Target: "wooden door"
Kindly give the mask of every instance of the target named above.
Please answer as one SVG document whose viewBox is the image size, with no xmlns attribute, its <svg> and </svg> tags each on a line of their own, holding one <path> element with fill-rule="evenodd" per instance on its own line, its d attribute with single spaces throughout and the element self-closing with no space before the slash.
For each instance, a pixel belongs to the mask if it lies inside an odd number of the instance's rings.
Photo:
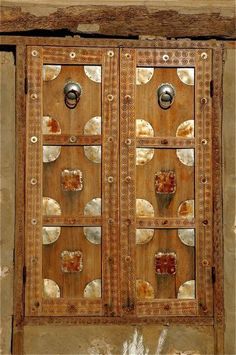
<svg viewBox="0 0 236 355">
<path fill-rule="evenodd" d="M 211 49 L 206 51 L 178 49 L 169 50 L 153 49 L 122 49 L 120 69 L 121 97 L 120 149 L 121 159 L 120 169 L 121 179 L 120 191 L 121 197 L 121 234 L 122 296 L 123 314 L 140 317 L 164 315 L 183 316 L 212 315 L 213 295 L 211 274 L 212 270 L 212 186 L 211 163 L 211 97 L 210 93 L 211 71 Z M 158 98 L 158 90 L 162 84 L 168 84 L 173 88 L 175 94 L 173 104 L 167 109 L 161 107 Z"/>
<path fill-rule="evenodd" d="M 212 56 L 211 50 L 185 49 L 154 49 L 58 47 L 28 47 L 27 58 L 27 82 L 26 197 L 26 316 L 108 316 L 135 319 L 163 316 L 211 316 L 213 307 L 212 274 L 212 194 L 211 137 L 212 100 L 211 96 Z M 169 108 L 161 107 L 159 89 L 164 84 L 169 85 L 174 91 L 173 102 Z M 80 91 L 77 102 L 68 98 L 64 91 L 68 83 L 76 84 Z"/>
<path fill-rule="evenodd" d="M 117 262 L 118 226 L 118 144 L 119 140 L 118 99 L 118 49 L 85 48 L 29 47 L 27 56 L 28 76 L 27 111 L 27 166 L 26 191 L 27 195 L 26 218 L 26 315 L 102 315 L 117 314 L 118 300 L 117 285 L 118 281 L 114 266 Z M 81 91 L 79 102 L 74 107 L 74 101 L 67 101 L 64 91 L 65 86 L 71 82 L 79 84 Z"/>
</svg>

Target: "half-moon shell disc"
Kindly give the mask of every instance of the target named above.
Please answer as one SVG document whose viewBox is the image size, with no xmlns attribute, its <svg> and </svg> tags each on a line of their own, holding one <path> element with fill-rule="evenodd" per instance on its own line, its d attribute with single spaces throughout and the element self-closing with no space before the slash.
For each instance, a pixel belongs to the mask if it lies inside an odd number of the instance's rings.
<svg viewBox="0 0 236 355">
<path fill-rule="evenodd" d="M 182 284 L 179 288 L 177 298 L 180 299 L 195 299 L 195 280 L 189 280 Z"/>
<path fill-rule="evenodd" d="M 92 227 L 88 226 L 90 227 L 84 227 L 83 229 L 86 239 L 90 242 L 94 244 L 101 244 L 101 227 Z"/>
<path fill-rule="evenodd" d="M 91 200 L 86 204 L 86 205 L 84 209 L 84 215 L 89 216 L 100 216 L 101 214 L 101 198 L 95 198 Z"/>
<path fill-rule="evenodd" d="M 146 148 L 136 148 L 136 165 L 143 165 L 147 163 L 152 160 L 152 159 L 154 155 L 154 149 Z"/>
<path fill-rule="evenodd" d="M 194 120 L 187 120 L 183 122 L 178 126 L 176 133 L 176 137 L 191 138 L 195 137 L 194 136 Z"/>
<path fill-rule="evenodd" d="M 59 146 L 43 146 L 43 162 L 45 163 L 49 163 L 55 161 L 60 155 L 61 151 L 61 147 Z"/>
<path fill-rule="evenodd" d="M 190 219 L 194 218 L 194 200 L 188 200 L 181 202 L 181 203 L 178 208 L 178 216 L 183 218 Z"/>
<path fill-rule="evenodd" d="M 177 68 L 177 74 L 179 78 L 184 84 L 189 85 L 194 85 L 194 68 Z"/>
<path fill-rule="evenodd" d="M 45 81 L 49 81 L 53 80 L 57 78 L 61 71 L 61 65 L 43 65 L 43 69 L 42 74 L 44 82 Z"/>
<path fill-rule="evenodd" d="M 87 284 L 84 290 L 84 297 L 87 298 L 101 298 L 101 279 L 95 279 Z"/>
<path fill-rule="evenodd" d="M 101 66 L 96 66 L 90 65 L 92 66 L 84 66 L 84 71 L 88 78 L 93 81 L 97 83 L 101 83 Z"/>
<path fill-rule="evenodd" d="M 176 149 L 176 152 L 177 156 L 181 163 L 188 166 L 194 166 L 194 149 Z"/>
<path fill-rule="evenodd" d="M 88 160 L 92 161 L 94 163 L 101 163 L 101 146 L 84 146 L 84 150 L 85 156 L 86 156 Z"/>
<path fill-rule="evenodd" d="M 43 297 L 46 298 L 60 298 L 60 289 L 57 283 L 54 281 L 50 279 L 44 279 L 43 282 Z"/>
<path fill-rule="evenodd" d="M 152 239 L 154 235 L 154 229 L 136 229 L 136 244 L 145 244 L 152 240 Z"/>
<path fill-rule="evenodd" d="M 136 281 L 136 295 L 138 299 L 153 299 L 154 297 L 154 290 L 152 286 L 149 282 L 139 279 L 137 280 Z"/>
<path fill-rule="evenodd" d="M 61 227 L 55 226 L 52 227 L 44 226 L 42 230 L 43 241 L 43 245 L 48 245 L 53 243 L 59 238 L 61 231 Z"/>
<path fill-rule="evenodd" d="M 144 199 L 136 199 L 136 216 L 143 217 L 154 217 L 154 209 L 152 204 L 148 201 Z"/>
<path fill-rule="evenodd" d="M 55 119 L 50 117 L 51 116 L 43 116 L 42 123 L 42 133 L 45 134 L 61 134 L 61 130 L 59 122 Z"/>
<path fill-rule="evenodd" d="M 195 236 L 194 229 L 178 229 L 178 235 L 183 244 L 193 247 L 195 244 Z"/>
<path fill-rule="evenodd" d="M 152 78 L 154 73 L 154 68 L 146 67 L 140 67 L 136 68 L 136 84 L 139 85 L 145 84 L 149 82 Z"/>
<path fill-rule="evenodd" d="M 61 215 L 61 209 L 59 203 L 55 200 L 51 198 L 47 197 L 43 197 L 43 215 L 47 216 L 60 215 Z"/>
<path fill-rule="evenodd" d="M 154 130 L 151 124 L 145 120 L 143 119 L 137 119 L 136 122 L 136 136 L 139 137 L 153 137 L 154 135 Z"/>
<path fill-rule="evenodd" d="M 101 135 L 101 117 L 99 116 L 94 116 L 96 117 L 92 117 L 89 121 L 87 121 L 84 127 L 84 135 Z"/>
</svg>

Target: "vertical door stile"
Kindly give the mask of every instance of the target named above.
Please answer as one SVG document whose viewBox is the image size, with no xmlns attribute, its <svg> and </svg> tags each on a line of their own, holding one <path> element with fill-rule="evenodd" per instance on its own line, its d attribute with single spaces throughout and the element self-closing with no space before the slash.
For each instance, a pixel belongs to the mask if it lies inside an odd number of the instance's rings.
<svg viewBox="0 0 236 355">
<path fill-rule="evenodd" d="M 103 204 L 102 212 L 103 216 L 103 235 L 102 252 L 103 258 L 102 265 L 103 283 L 102 281 L 104 295 L 103 300 L 104 316 L 117 315 L 119 299 L 118 288 L 118 258 L 119 236 L 118 226 L 119 226 L 118 214 L 119 208 L 119 165 L 118 161 L 119 151 L 119 94 L 118 87 L 119 83 L 118 76 L 118 67 L 119 53 L 117 49 L 106 49 L 103 53 L 104 75 L 102 76 L 103 88 L 103 119 L 102 140 L 103 144 L 102 155 L 102 186 L 103 194 L 102 198 Z"/>
<path fill-rule="evenodd" d="M 121 244 L 120 258 L 121 262 L 121 300 L 123 311 L 127 316 L 135 313 L 135 239 L 136 223 L 135 176 L 135 157 L 136 153 L 135 130 L 135 81 L 136 59 L 136 51 L 133 49 L 122 49 L 120 63 L 120 211 L 121 219 L 120 217 L 121 228 L 120 232 Z"/>
<path fill-rule="evenodd" d="M 41 149 L 42 141 L 41 127 L 42 107 L 42 47 L 28 47 L 27 52 L 27 67 L 28 87 L 26 111 L 27 118 L 26 121 L 26 179 L 25 183 L 26 197 L 25 234 L 26 232 L 25 241 L 26 269 L 27 273 L 26 284 L 26 315 L 40 315 L 42 303 L 42 251 L 41 244 L 42 216 L 42 208 L 41 204 L 42 198 L 42 153 Z"/>
</svg>

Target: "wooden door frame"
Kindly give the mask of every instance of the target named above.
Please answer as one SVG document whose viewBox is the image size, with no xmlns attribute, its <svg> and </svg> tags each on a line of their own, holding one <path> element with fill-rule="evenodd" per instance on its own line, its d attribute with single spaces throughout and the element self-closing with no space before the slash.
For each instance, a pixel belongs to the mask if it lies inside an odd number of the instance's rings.
<svg viewBox="0 0 236 355">
<path fill-rule="evenodd" d="M 171 323 L 191 325 L 206 325 L 213 326 L 215 330 L 215 354 L 223 354 L 224 313 L 223 288 L 223 244 L 222 221 L 222 149 L 221 145 L 222 139 L 221 135 L 222 109 L 222 77 L 223 43 L 213 40 L 206 41 L 174 40 L 156 40 L 152 41 L 138 40 L 89 39 L 73 38 L 48 38 L 1 36 L 1 45 L 16 45 L 16 130 L 17 134 L 16 143 L 16 214 L 15 237 L 15 264 L 14 287 L 14 313 L 13 336 L 13 354 L 23 354 L 23 342 L 24 324 L 65 324 L 92 323 L 87 317 L 68 317 L 65 321 L 65 317 L 24 317 L 24 206 L 25 196 L 24 192 L 25 176 L 24 168 L 25 164 L 25 130 L 26 126 L 25 117 L 25 80 L 26 58 L 26 49 L 28 45 L 79 46 L 87 47 L 96 46 L 107 47 L 154 48 L 162 48 L 213 49 L 213 84 L 211 88 L 213 99 L 213 137 L 212 141 L 213 161 L 213 213 L 214 247 L 213 251 L 214 261 L 213 277 L 214 281 L 214 317 L 160 317 L 153 319 L 136 319 L 131 321 L 134 322 L 162 324 Z M 92 320 L 94 324 L 102 323 L 109 324 L 126 324 L 128 319 L 113 317 L 97 317 Z"/>
</svg>

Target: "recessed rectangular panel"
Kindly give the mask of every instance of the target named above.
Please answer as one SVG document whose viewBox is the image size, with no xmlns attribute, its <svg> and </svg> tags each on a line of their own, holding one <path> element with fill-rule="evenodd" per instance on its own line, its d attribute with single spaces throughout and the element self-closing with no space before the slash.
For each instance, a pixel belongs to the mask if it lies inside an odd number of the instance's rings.
<svg viewBox="0 0 236 355">
<path fill-rule="evenodd" d="M 101 298 L 101 251 L 102 231 L 101 227 L 48 227 L 44 226 L 42 230 L 42 256 L 43 280 L 44 288 L 43 290 L 44 298 L 83 298 L 90 299 L 96 297 Z"/>
<path fill-rule="evenodd" d="M 102 150 L 101 146 L 43 146 L 43 153 L 44 160 L 43 169 L 43 214 L 48 217 L 55 215 L 63 217 L 84 216 L 101 216 L 101 154 Z"/>
<path fill-rule="evenodd" d="M 164 229 L 160 230 L 156 229 L 136 229 L 136 296 L 138 300 L 153 299 L 171 299 L 175 298 L 182 299 L 195 299 L 195 236 L 194 229 Z"/>
<path fill-rule="evenodd" d="M 136 213 L 138 217 L 175 217 L 191 219 L 194 218 L 194 149 L 164 149 L 142 148 L 136 148 Z"/>
<path fill-rule="evenodd" d="M 136 122 L 136 135 L 139 137 L 169 137 L 194 138 L 194 81 L 195 72 L 194 68 L 176 68 L 136 67 L 136 106 L 135 110 Z"/>
<path fill-rule="evenodd" d="M 87 135 L 101 135 L 101 103 L 102 73 L 101 66 L 97 65 L 43 65 L 43 69 L 42 73 L 43 79 L 43 107 L 42 130 L 44 134 L 58 134 Z M 80 92 L 77 98 L 76 85 Z"/>
</svg>

